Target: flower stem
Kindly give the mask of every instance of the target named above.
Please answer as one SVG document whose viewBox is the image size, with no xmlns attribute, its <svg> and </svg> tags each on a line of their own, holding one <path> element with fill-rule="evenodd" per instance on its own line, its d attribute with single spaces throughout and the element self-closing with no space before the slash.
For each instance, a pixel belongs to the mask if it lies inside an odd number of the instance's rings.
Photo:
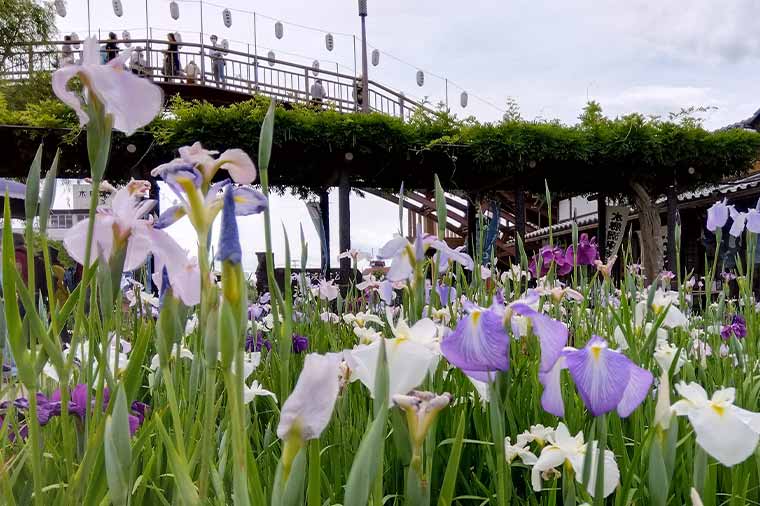
<svg viewBox="0 0 760 506">
<path fill-rule="evenodd" d="M 29 443 L 32 449 L 32 467 L 34 495 L 34 505 L 41 506 L 43 503 L 42 490 L 42 471 L 41 467 L 43 460 L 42 448 L 40 439 L 39 428 L 37 398 L 36 399 L 37 384 L 27 386 L 29 389 L 29 400 L 30 416 L 27 422 L 29 429 Z"/>
</svg>

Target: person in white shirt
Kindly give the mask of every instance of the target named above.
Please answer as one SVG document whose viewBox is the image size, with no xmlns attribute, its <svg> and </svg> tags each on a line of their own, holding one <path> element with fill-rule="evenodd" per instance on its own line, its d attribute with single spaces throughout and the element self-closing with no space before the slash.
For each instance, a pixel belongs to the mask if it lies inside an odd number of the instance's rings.
<svg viewBox="0 0 760 506">
<path fill-rule="evenodd" d="M 325 91 L 323 87 L 320 79 L 316 79 L 310 88 L 311 104 L 317 108 L 321 108 L 325 97 Z"/>
<path fill-rule="evenodd" d="M 215 35 L 211 35 L 210 40 L 212 44 L 212 47 L 209 54 L 211 59 L 212 65 L 213 77 L 218 86 L 224 87 L 225 77 L 225 62 L 223 56 L 223 48 L 217 45 L 218 37 Z"/>
<path fill-rule="evenodd" d="M 147 67 L 142 47 L 137 47 L 132 53 L 130 57 L 130 68 L 132 73 L 141 76 L 145 76 L 147 73 Z"/>
<path fill-rule="evenodd" d="M 191 60 L 187 65 L 185 69 L 186 78 L 187 84 L 196 84 L 200 74 L 200 70 L 195 62 Z"/>
</svg>

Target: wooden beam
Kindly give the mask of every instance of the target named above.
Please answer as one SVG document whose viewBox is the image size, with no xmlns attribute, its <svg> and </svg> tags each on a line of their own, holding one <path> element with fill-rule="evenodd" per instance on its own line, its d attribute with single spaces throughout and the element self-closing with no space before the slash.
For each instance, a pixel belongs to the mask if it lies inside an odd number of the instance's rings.
<svg viewBox="0 0 760 506">
<path fill-rule="evenodd" d="M 417 199 L 408 199 L 404 198 L 404 206 L 407 210 L 435 219 L 437 222 L 437 216 L 434 210 L 432 211 L 426 211 L 426 207 L 417 207 L 408 200 L 412 200 L 418 203 Z M 396 204 L 398 203 L 398 196 L 387 192 L 371 188 L 364 188 L 362 191 L 379 197 Z M 463 237 L 466 235 L 466 227 L 462 226 L 457 226 L 447 220 L 446 229 L 454 233 Z"/>
</svg>

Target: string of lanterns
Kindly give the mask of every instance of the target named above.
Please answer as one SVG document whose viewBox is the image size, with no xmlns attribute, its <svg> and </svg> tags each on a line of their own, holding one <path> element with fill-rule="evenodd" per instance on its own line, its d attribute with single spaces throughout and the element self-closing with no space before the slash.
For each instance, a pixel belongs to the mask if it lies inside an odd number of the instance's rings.
<svg viewBox="0 0 760 506">
<path fill-rule="evenodd" d="M 66 0 L 54 0 L 53 4 L 57 15 L 63 18 L 67 15 Z M 225 7 L 222 11 L 222 22 L 227 29 L 232 27 L 232 11 Z M 174 20 L 178 20 L 180 16 L 180 9 L 176 0 L 172 0 L 169 4 L 170 17 Z M 284 37 L 284 22 L 277 20 L 274 25 L 274 36 L 279 40 Z M 335 47 L 335 40 L 333 34 L 328 32 L 325 36 L 325 48 L 331 53 Z M 121 0 L 112 0 L 113 13 L 118 17 L 122 17 L 124 12 Z M 371 51 L 371 64 L 376 68 L 380 63 L 380 52 L 377 48 Z M 416 72 L 416 82 L 419 87 L 423 87 L 425 83 L 425 72 L 419 68 Z M 463 90 L 460 95 L 460 107 L 467 108 L 469 101 L 469 94 Z M 126 47 L 131 47 L 130 35 L 128 31 L 122 31 L 122 39 Z M 312 75 L 317 76 L 320 70 L 320 64 L 318 60 L 314 60 L 312 64 Z M 274 67 L 275 53 L 271 49 L 267 54 L 269 66 Z M 79 36 L 73 32 L 70 36 L 75 48 L 79 48 Z M 226 53 L 229 49 L 229 43 L 228 39 L 222 39 L 221 46 Z M 175 33 L 177 42 L 181 44 L 181 37 L 180 33 Z"/>
</svg>

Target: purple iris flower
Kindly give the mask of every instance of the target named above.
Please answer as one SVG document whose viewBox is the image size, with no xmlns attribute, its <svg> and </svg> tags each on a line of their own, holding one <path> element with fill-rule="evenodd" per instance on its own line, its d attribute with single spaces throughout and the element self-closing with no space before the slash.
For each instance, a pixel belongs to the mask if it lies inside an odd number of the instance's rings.
<svg viewBox="0 0 760 506">
<path fill-rule="evenodd" d="M 37 393 L 37 416 L 39 424 L 43 426 L 48 423 L 53 416 L 59 416 L 61 412 L 61 402 L 49 399 L 42 393 Z"/>
<path fill-rule="evenodd" d="M 307 350 L 309 345 L 309 341 L 307 337 L 297 334 L 293 334 L 292 339 L 292 349 L 294 353 L 302 353 Z"/>
<path fill-rule="evenodd" d="M 260 352 L 264 347 L 267 351 L 271 351 L 272 344 L 269 340 L 264 338 L 262 332 L 258 332 L 255 339 L 253 335 L 248 335 L 246 339 L 245 348 L 246 352 Z"/>
<path fill-rule="evenodd" d="M 54 399 L 49 399 L 42 393 L 36 393 L 37 405 L 37 415 L 38 423 L 42 426 L 46 425 L 52 417 L 60 415 L 60 401 L 56 402 Z M 24 412 L 28 411 L 30 406 L 29 400 L 25 397 L 20 397 L 11 402 L 7 401 L 0 402 L 0 410 L 7 410 L 11 403 L 18 410 Z"/>
<path fill-rule="evenodd" d="M 448 361 L 460 369 L 467 375 L 479 381 L 489 381 L 497 371 L 507 371 L 509 367 L 509 349 L 510 339 L 504 327 L 502 309 L 497 306 L 489 308 L 483 308 L 469 303 L 466 308 L 467 316 L 459 320 L 455 330 L 444 337 L 440 344 L 441 352 Z"/>
<path fill-rule="evenodd" d="M 561 248 L 557 247 L 552 248 L 547 245 L 540 249 L 538 254 L 534 256 L 529 265 L 528 269 L 534 277 L 540 277 L 545 276 L 549 271 L 553 261 L 556 265 L 556 271 L 557 275 L 562 276 L 569 274 L 573 268 L 572 258 L 568 263 L 566 254 Z M 537 275 L 537 265 L 539 256 L 541 259 L 541 272 Z"/>
<path fill-rule="evenodd" d="M 249 306 L 248 315 L 250 320 L 259 320 L 264 314 L 266 310 L 264 304 L 254 303 Z"/>
<path fill-rule="evenodd" d="M 78 384 L 72 390 L 70 394 L 70 399 L 68 408 L 68 412 L 77 416 L 83 421 L 85 419 L 87 408 L 87 384 Z M 56 390 L 52 397 L 55 399 L 60 401 L 60 390 Z"/>
<path fill-rule="evenodd" d="M 577 250 L 577 256 L 575 253 L 573 245 L 570 245 L 567 249 L 565 255 L 565 261 L 572 266 L 575 259 L 577 265 L 594 265 L 594 261 L 599 259 L 599 253 L 596 241 L 596 236 L 589 239 L 588 234 L 582 233 L 578 239 Z"/>
<path fill-rule="evenodd" d="M 438 295 L 442 304 L 447 305 L 452 303 L 456 301 L 457 297 L 457 292 L 455 287 L 444 285 L 439 285 L 437 288 Z"/>
<path fill-rule="evenodd" d="M 747 333 L 746 324 L 746 320 L 740 315 L 737 314 L 733 316 L 731 324 L 723 326 L 721 330 L 721 337 L 725 340 L 729 340 L 733 334 L 737 339 L 745 338 Z"/>
<path fill-rule="evenodd" d="M 25 424 L 20 426 L 11 424 L 8 428 L 7 435 L 10 442 L 15 441 L 16 437 L 20 436 L 22 440 L 26 440 L 28 437 L 28 425 Z M 0 431 L 5 428 L 6 420 L 4 416 L 0 415 Z"/>
</svg>

